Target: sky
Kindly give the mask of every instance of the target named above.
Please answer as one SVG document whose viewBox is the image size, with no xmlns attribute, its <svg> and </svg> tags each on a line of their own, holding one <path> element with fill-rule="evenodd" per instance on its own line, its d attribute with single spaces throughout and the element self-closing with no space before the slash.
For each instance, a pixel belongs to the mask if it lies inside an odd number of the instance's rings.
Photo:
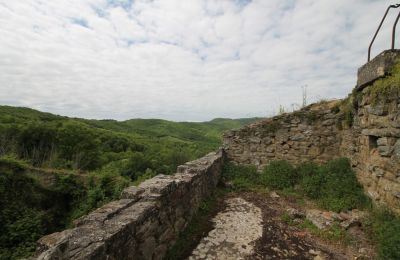
<svg viewBox="0 0 400 260">
<path fill-rule="evenodd" d="M 289 110 L 296 108 L 302 103 L 302 86 L 307 85 L 307 102 L 346 97 L 355 86 L 358 68 L 366 62 L 368 45 L 388 5 L 396 2 L 380 0 L 148 0 L 0 0 L 0 104 L 28 107 L 61 115 L 99 119 L 159 118 L 178 121 L 204 121 L 219 117 L 236 118 L 273 115 L 282 106 Z M 378 36 L 372 52 L 373 56 L 390 47 L 390 31 L 398 11 L 391 11 Z"/>
</svg>

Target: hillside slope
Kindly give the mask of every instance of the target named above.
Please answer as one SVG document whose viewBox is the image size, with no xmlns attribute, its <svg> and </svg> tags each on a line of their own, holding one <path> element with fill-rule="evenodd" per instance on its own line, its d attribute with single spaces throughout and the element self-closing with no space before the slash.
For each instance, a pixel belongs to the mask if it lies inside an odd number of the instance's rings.
<svg viewBox="0 0 400 260">
<path fill-rule="evenodd" d="M 178 165 L 214 150 L 222 144 L 221 135 L 224 130 L 241 127 L 244 123 L 254 122 L 258 118 L 240 119 L 217 119 L 207 122 L 174 122 L 156 119 L 134 119 L 125 121 L 105 120 L 92 120 L 59 116 L 27 108 L 0 106 L 0 224 L 0 259 L 16 259 L 27 256 L 34 250 L 36 240 L 43 235 L 64 229 L 75 219 L 113 199 L 117 198 L 124 187 L 161 173 L 166 174 L 173 173 Z"/>
</svg>

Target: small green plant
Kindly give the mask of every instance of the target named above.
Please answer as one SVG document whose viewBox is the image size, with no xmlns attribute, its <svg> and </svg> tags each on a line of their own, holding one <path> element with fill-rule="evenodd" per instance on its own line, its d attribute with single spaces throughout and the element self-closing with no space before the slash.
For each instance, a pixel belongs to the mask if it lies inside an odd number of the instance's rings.
<svg viewBox="0 0 400 260">
<path fill-rule="evenodd" d="M 328 228 L 324 229 L 320 229 L 316 226 L 309 220 L 308 219 L 304 219 L 301 223 L 297 225 L 300 228 L 308 230 L 310 233 L 321 238 L 325 240 L 339 242 L 339 241 L 346 244 L 351 242 L 353 240 L 352 239 L 351 235 L 341 228 L 339 224 L 335 223 L 331 226 Z"/>
<path fill-rule="evenodd" d="M 304 219 L 298 226 L 303 229 L 307 229 L 308 230 L 312 233 L 316 234 L 318 232 L 319 228 L 313 224 L 310 220 L 306 219 Z"/>
<path fill-rule="evenodd" d="M 389 210 L 385 208 L 372 208 L 368 217 L 364 221 L 363 225 L 372 239 L 377 242 L 378 248 L 378 253 L 379 259 L 385 260 L 387 259 L 391 260 L 400 259 L 400 217 L 396 216 Z"/>
<path fill-rule="evenodd" d="M 358 94 L 357 92 L 353 92 L 350 96 L 345 99 L 344 99 L 337 105 L 339 110 L 341 111 L 343 115 L 342 120 L 345 124 L 347 127 L 351 127 L 353 125 L 355 109 L 354 106 L 354 97 L 357 96 L 358 98 Z"/>
<path fill-rule="evenodd" d="M 389 76 L 375 81 L 373 85 L 367 90 L 367 94 L 369 94 L 373 105 L 385 100 L 391 97 L 398 97 L 400 93 L 400 63 L 398 60 L 390 72 Z"/>
<path fill-rule="evenodd" d="M 282 161 L 274 161 L 264 168 L 261 177 L 263 184 L 271 188 L 276 189 L 281 189 L 293 187 L 297 180 L 297 175 L 293 166 L 286 161 L 280 160 Z"/>
<path fill-rule="evenodd" d="M 363 192 L 363 190 L 356 177 L 354 172 L 351 168 L 349 160 L 345 158 L 341 158 L 330 161 L 323 165 L 319 166 L 315 164 L 304 164 L 298 167 L 298 172 L 301 177 L 300 184 L 300 188 L 306 196 L 312 199 L 315 199 L 320 207 L 330 210 L 336 211 L 347 210 L 354 208 L 364 208 L 369 205 L 369 201 Z"/>
<path fill-rule="evenodd" d="M 281 217 L 281 221 L 282 221 L 287 224 L 290 225 L 290 226 L 295 225 L 294 219 L 287 213 L 285 212 Z"/>
<path fill-rule="evenodd" d="M 260 182 L 260 173 L 258 173 L 256 167 L 251 165 L 236 165 L 232 163 L 228 163 L 224 165 L 223 172 L 223 177 L 225 181 L 232 182 L 233 188 L 236 191 L 244 191 L 257 190 L 261 190 L 263 187 Z"/>
</svg>

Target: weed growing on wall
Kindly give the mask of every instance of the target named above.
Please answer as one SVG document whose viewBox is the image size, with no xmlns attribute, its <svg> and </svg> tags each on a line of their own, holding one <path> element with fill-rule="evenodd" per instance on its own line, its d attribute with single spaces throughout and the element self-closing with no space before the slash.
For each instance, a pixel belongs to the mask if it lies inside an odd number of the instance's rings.
<svg viewBox="0 0 400 260">
<path fill-rule="evenodd" d="M 384 78 L 375 81 L 372 86 L 367 89 L 367 94 L 369 94 L 371 98 L 372 104 L 376 104 L 380 102 L 378 101 L 383 101 L 389 97 L 395 96 L 395 97 L 399 96 L 400 92 L 400 62 L 398 61 L 393 67 L 390 73 L 390 75 Z"/>
</svg>

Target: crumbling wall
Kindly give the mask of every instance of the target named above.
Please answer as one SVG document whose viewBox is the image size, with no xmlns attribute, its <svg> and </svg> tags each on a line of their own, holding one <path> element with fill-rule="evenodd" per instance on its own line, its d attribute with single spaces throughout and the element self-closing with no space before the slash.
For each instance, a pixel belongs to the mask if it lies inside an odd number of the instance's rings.
<svg viewBox="0 0 400 260">
<path fill-rule="evenodd" d="M 38 259 L 162 259 L 168 248 L 175 243 L 179 233 L 183 230 L 197 211 L 201 201 L 211 194 L 219 181 L 224 160 L 224 151 L 220 151 L 209 154 L 197 160 L 179 166 L 176 175 L 159 175 L 142 183 L 138 186 L 133 186 L 123 190 L 122 199 L 114 201 L 75 221 L 75 227 L 61 232 L 48 235 L 39 240 Z"/>
<path fill-rule="evenodd" d="M 286 160 L 294 164 L 310 161 L 321 163 L 339 157 L 345 157 L 349 158 L 360 182 L 369 196 L 377 203 L 382 203 L 388 206 L 394 211 L 400 213 L 400 95 L 389 96 L 375 105 L 368 90 L 372 86 L 367 86 L 359 93 L 355 92 L 352 97 L 342 102 L 351 102 L 350 99 L 354 99 L 352 111 L 347 111 L 352 118 L 346 120 L 345 112 L 340 110 L 342 101 L 334 101 L 311 105 L 299 111 L 281 115 L 249 125 L 237 130 L 227 131 L 224 135 L 224 147 L 229 159 L 241 164 L 252 164 L 261 169 L 271 161 L 276 160 Z"/>
<path fill-rule="evenodd" d="M 374 86 L 368 86 L 358 93 L 355 102 L 355 111 L 353 125 L 350 131 L 341 132 L 342 140 L 340 152 L 342 156 L 350 158 L 354 167 L 355 167 L 358 178 L 363 185 L 368 195 L 376 202 L 386 204 L 395 211 L 400 213 L 400 95 L 382 95 L 378 102 L 370 93 L 370 89 Z"/>
<path fill-rule="evenodd" d="M 331 101 L 309 106 L 299 111 L 284 114 L 260 121 L 236 130 L 231 130 L 224 133 L 224 148 L 229 159 L 242 164 L 253 164 L 257 166 L 261 169 L 271 161 L 276 160 L 286 160 L 294 164 L 308 161 L 323 162 L 339 156 L 338 152 L 341 138 L 339 134 L 341 119 L 336 110 L 336 104 L 340 101 Z"/>
<path fill-rule="evenodd" d="M 323 162 L 338 157 L 345 157 L 349 158 L 356 173 L 366 192 L 375 202 L 387 205 L 394 211 L 400 214 L 400 81 L 399 77 L 400 69 L 400 50 L 389 50 L 383 52 L 358 70 L 358 78 L 357 85 L 353 92 L 347 99 L 340 101 L 323 102 L 309 106 L 299 111 L 270 118 L 244 127 L 238 130 L 229 131 L 224 134 L 224 145 L 228 158 L 238 163 L 253 164 L 261 168 L 273 160 L 286 160 L 294 164 L 298 164 L 305 161 Z"/>
</svg>

